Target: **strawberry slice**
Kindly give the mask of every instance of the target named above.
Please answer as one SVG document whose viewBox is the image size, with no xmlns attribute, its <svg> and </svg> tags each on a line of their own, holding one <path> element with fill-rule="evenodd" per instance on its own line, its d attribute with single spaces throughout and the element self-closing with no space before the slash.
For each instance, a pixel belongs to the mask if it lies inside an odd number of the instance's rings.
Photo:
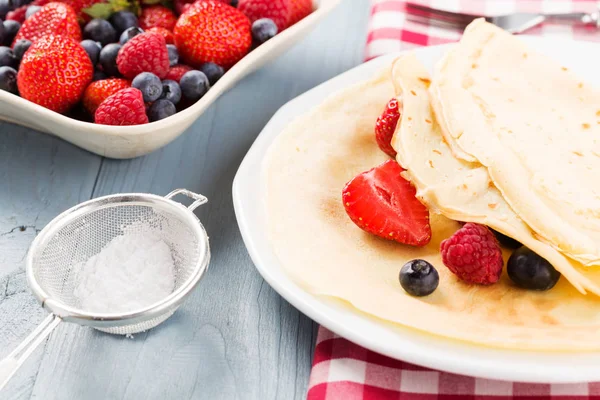
<svg viewBox="0 0 600 400">
<path fill-rule="evenodd" d="M 392 98 L 387 104 L 384 110 L 377 120 L 375 127 L 375 134 L 377 143 L 381 150 L 393 158 L 396 158 L 396 152 L 391 145 L 391 141 L 401 114 L 402 105 L 396 98 Z"/>
<path fill-rule="evenodd" d="M 345 186 L 342 196 L 343 204 L 350 219 L 359 227 L 368 232 L 386 239 L 415 246 L 423 246 L 429 243 L 431 236 L 431 232 L 428 209 L 416 198 L 416 189 L 400 175 L 403 170 L 395 160 L 388 160 L 376 167 L 355 177 Z"/>
</svg>

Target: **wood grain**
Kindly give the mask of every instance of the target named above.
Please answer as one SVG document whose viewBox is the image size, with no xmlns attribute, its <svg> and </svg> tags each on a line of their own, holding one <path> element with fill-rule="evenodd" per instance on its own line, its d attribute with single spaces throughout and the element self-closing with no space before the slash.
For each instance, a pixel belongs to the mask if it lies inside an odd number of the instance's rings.
<svg viewBox="0 0 600 400">
<path fill-rule="evenodd" d="M 127 161 L 102 159 L 51 137 L 12 124 L 0 124 L 0 249 L 0 357 L 8 353 L 45 315 L 28 292 L 23 274 L 23 258 L 35 234 L 59 212 L 89 198 L 119 192 L 146 192 L 165 194 L 175 188 L 184 187 L 208 196 L 210 202 L 196 211 L 211 237 L 212 262 L 205 278 L 173 317 L 158 327 L 129 339 L 101 333 L 84 327 L 63 323 L 22 368 L 0 395 L 0 399 L 270 399 L 301 399 L 305 397 L 316 330 L 315 324 L 292 307 L 268 286 L 257 273 L 242 242 L 232 208 L 231 185 L 238 166 L 257 135 L 275 111 L 288 100 L 361 62 L 365 40 L 368 12 L 368 0 L 348 0 L 300 44 L 260 71 L 247 78 L 220 99 L 181 137 L 170 145 L 146 157 Z"/>
</svg>

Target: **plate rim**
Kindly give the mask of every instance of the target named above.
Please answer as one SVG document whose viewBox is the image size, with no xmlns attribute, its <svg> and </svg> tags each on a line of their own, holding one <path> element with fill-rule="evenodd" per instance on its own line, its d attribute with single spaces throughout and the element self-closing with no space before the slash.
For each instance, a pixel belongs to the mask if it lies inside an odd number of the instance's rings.
<svg viewBox="0 0 600 400">
<path fill-rule="evenodd" d="M 339 85 L 349 77 L 363 71 L 383 67 L 386 62 L 402 54 L 414 51 L 416 55 L 439 52 L 453 44 L 443 44 L 380 56 L 357 66 L 326 81 L 287 102 L 275 113 L 257 137 L 242 161 L 235 176 L 232 187 L 233 203 L 237 222 L 245 245 L 256 269 L 272 288 L 301 312 L 316 322 L 343 337 L 368 349 L 393 358 L 434 369 L 481 378 L 505 380 L 533 383 L 579 383 L 600 380 L 600 369 L 592 366 L 565 365 L 560 367 L 541 365 L 542 370 L 530 368 L 536 362 L 516 368 L 512 365 L 499 366 L 494 361 L 494 356 L 507 355 L 524 358 L 534 356 L 572 360 L 572 354 L 583 354 L 579 352 L 546 352 L 493 348 L 434 335 L 411 328 L 403 327 L 397 328 L 407 331 L 406 335 L 393 333 L 409 345 L 390 351 L 389 347 L 349 327 L 345 326 L 323 309 L 330 307 L 324 297 L 315 296 L 304 290 L 288 277 L 288 282 L 282 282 L 277 279 L 271 267 L 264 262 L 263 255 L 257 248 L 257 240 L 248 221 L 249 217 L 246 203 L 251 193 L 244 190 L 245 179 L 262 181 L 263 169 L 262 157 L 267 152 L 270 145 L 281 132 L 271 132 L 280 118 L 296 105 L 324 90 L 331 87 L 329 95 L 350 85 Z M 439 345 L 454 348 L 454 357 L 460 355 L 462 351 L 472 351 L 492 357 L 491 361 L 484 358 L 456 359 L 443 357 L 444 353 L 448 356 L 449 350 L 442 350 L 441 356 L 430 350 L 426 351 L 422 349 L 424 343 L 415 343 L 410 340 L 424 337 Z M 559 41 L 564 46 L 575 44 L 598 49 L 598 44 L 562 38 L 548 38 L 523 35 L 520 37 L 530 44 L 551 41 L 555 47 Z M 376 323 L 376 319 L 370 318 L 358 310 L 348 307 L 346 311 L 366 322 Z M 314 108 L 316 104 L 290 112 L 296 117 L 305 113 L 305 108 Z M 600 363 L 600 351 L 584 353 L 597 356 Z M 384 323 L 378 323 L 381 328 L 394 332 Z M 317 105 L 329 96 L 319 97 Z M 256 162 L 261 173 L 256 174 Z M 260 190 L 260 183 L 253 188 Z M 561 364 L 565 361 L 554 361 Z M 524 366 L 530 370 L 524 371 Z"/>
</svg>

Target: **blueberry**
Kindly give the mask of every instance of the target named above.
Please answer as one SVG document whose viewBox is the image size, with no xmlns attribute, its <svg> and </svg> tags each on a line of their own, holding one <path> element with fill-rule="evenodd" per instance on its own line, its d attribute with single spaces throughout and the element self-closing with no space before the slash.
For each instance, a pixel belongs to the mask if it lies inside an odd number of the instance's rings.
<svg viewBox="0 0 600 400">
<path fill-rule="evenodd" d="M 103 19 L 96 18 L 91 20 L 90 22 L 86 24 L 83 30 L 83 34 L 84 38 L 99 42 L 104 46 L 117 41 L 117 33 L 113 26 L 107 21 Z"/>
<path fill-rule="evenodd" d="M 120 11 L 115 13 L 111 16 L 109 20 L 117 32 L 119 34 L 120 34 L 127 29 L 133 27 L 138 27 L 139 25 L 138 19 L 135 14 L 129 11 Z"/>
<path fill-rule="evenodd" d="M 490 229 L 493 233 L 498 241 L 504 246 L 511 249 L 516 249 L 522 246 L 522 244 L 516 240 L 495 230 L 490 228 Z"/>
<path fill-rule="evenodd" d="M 276 24 L 270 19 L 266 18 L 262 18 L 255 21 L 252 25 L 252 36 L 255 42 L 260 45 L 273 37 L 278 33 L 278 29 Z"/>
<path fill-rule="evenodd" d="M 111 43 L 102 48 L 99 55 L 99 62 L 102 67 L 103 71 L 110 76 L 117 76 L 119 73 L 117 66 L 116 60 L 118 53 L 122 46 L 117 43 Z"/>
<path fill-rule="evenodd" d="M 9 11 L 13 11 L 14 7 L 11 0 L 0 0 L 0 19 L 4 19 Z"/>
<path fill-rule="evenodd" d="M 121 36 L 120 34 L 120 38 L 119 41 L 121 45 L 123 45 L 129 41 L 129 40 L 138 35 L 144 32 L 142 28 L 136 27 L 131 27 L 122 32 Z"/>
<path fill-rule="evenodd" d="M 21 27 L 21 25 L 19 22 L 12 20 L 7 20 L 2 23 L 4 30 L 4 43 L 8 46 L 10 46 L 14 38 Z"/>
<path fill-rule="evenodd" d="M 144 102 L 151 102 L 155 101 L 160 98 L 163 88 L 161 80 L 155 74 L 148 72 L 142 72 L 135 77 L 132 82 L 132 87 L 139 89 L 142 93 Z"/>
<path fill-rule="evenodd" d="M 0 46 L 0 66 L 8 66 L 16 69 L 18 67 L 19 61 L 15 56 L 13 50 L 8 47 L 4 46 Z"/>
<path fill-rule="evenodd" d="M 181 89 L 179 85 L 176 81 L 170 80 L 164 80 L 162 83 L 163 87 L 163 91 L 160 98 L 164 98 L 164 99 L 168 100 L 174 104 L 178 104 L 181 99 L 182 94 Z"/>
<path fill-rule="evenodd" d="M 93 75 L 93 81 L 97 81 L 106 79 L 109 77 L 102 71 L 100 71 L 96 70 Z"/>
<path fill-rule="evenodd" d="M 210 86 L 209 81 L 207 77 L 202 71 L 192 70 L 185 73 L 180 80 L 180 86 L 184 97 L 189 100 L 195 101 L 199 99 L 209 90 Z"/>
<path fill-rule="evenodd" d="M 32 5 L 28 7 L 26 12 L 25 19 L 28 19 L 42 8 L 40 6 Z"/>
<path fill-rule="evenodd" d="M 408 262 L 401 268 L 399 276 L 400 283 L 403 289 L 409 294 L 413 296 L 426 296 L 435 291 L 439 283 L 439 276 L 437 270 L 427 261 L 420 259 L 415 259 Z"/>
<path fill-rule="evenodd" d="M 13 52 L 18 61 L 20 61 L 25 53 L 29 48 L 31 46 L 32 42 L 26 39 L 19 39 L 15 44 L 13 48 Z"/>
<path fill-rule="evenodd" d="M 102 50 L 102 48 L 101 44 L 92 40 L 88 39 L 87 39 L 85 40 L 84 40 L 80 43 L 88 55 L 91 61 L 94 66 L 98 63 L 100 51 Z"/>
<path fill-rule="evenodd" d="M 148 117 L 151 122 L 157 121 L 171 116 L 176 113 L 176 109 L 175 105 L 171 102 L 165 99 L 159 99 L 151 105 L 148 111 Z"/>
<path fill-rule="evenodd" d="M 0 69 L 0 90 L 7 91 L 16 94 L 17 92 L 17 71 L 13 68 L 6 66 L 2 66 Z"/>
<path fill-rule="evenodd" d="M 231 0 L 230 3 L 231 6 L 233 7 L 237 7 L 239 2 L 238 0 Z"/>
<path fill-rule="evenodd" d="M 179 60 L 179 56 L 178 51 L 176 46 L 171 44 L 167 44 L 168 55 L 169 59 L 170 66 L 173 66 L 177 64 Z"/>
<path fill-rule="evenodd" d="M 224 74 L 224 69 L 220 66 L 212 62 L 208 62 L 201 65 L 200 71 L 204 73 L 207 77 L 211 86 L 215 84 Z"/>
<path fill-rule="evenodd" d="M 554 287 L 561 275 L 549 262 L 525 246 L 523 246 L 513 252 L 508 261 L 507 266 L 507 272 L 510 279 L 518 286 L 526 289 L 539 290 L 541 291 L 548 290 Z"/>
</svg>

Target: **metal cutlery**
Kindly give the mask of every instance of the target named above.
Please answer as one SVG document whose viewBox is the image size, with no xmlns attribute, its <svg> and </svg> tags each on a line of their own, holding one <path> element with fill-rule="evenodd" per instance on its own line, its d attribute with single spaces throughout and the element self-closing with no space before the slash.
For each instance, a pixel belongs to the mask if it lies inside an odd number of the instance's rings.
<svg viewBox="0 0 600 400">
<path fill-rule="evenodd" d="M 408 2 L 406 5 L 407 16 L 413 21 L 423 23 L 427 23 L 444 28 L 451 29 L 464 29 L 469 23 L 478 18 L 485 18 L 485 20 L 511 33 L 521 33 L 538 25 L 545 21 L 550 21 L 576 23 L 600 27 L 600 11 L 589 13 L 580 12 L 556 14 L 526 13 L 520 12 L 511 14 L 496 16 L 486 16 L 474 14 L 454 12 L 436 9 L 422 5 Z"/>
</svg>

